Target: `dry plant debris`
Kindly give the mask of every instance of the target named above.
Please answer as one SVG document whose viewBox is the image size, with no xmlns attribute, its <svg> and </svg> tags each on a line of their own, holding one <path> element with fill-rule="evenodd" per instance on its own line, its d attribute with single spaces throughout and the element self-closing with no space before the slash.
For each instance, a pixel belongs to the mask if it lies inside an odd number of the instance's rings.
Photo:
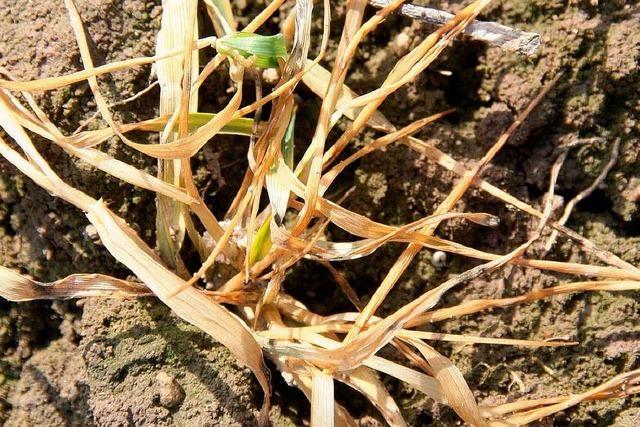
<svg viewBox="0 0 640 427">
<path fill-rule="evenodd" d="M 560 77 L 554 78 L 481 159 L 467 168 L 431 145 L 411 135 L 449 112 L 433 115 L 398 129 L 377 110 L 384 100 L 431 65 L 456 37 L 479 24 L 475 20 L 491 0 L 478 0 L 445 21 L 397 63 L 379 88 L 360 96 L 343 84 L 359 45 L 390 14 L 402 7 L 402 0 L 373 4 L 382 8 L 365 21 L 366 0 L 346 0 L 346 17 L 331 71 L 320 65 L 328 47 L 331 5 L 325 0 L 321 8 L 324 24 L 317 56 L 310 60 L 313 1 L 299 0 L 282 26 L 282 34 L 271 37 L 255 34 L 283 5 L 283 0 L 274 0 L 239 33 L 228 0 L 204 1 L 217 36 L 198 38 L 198 0 L 164 0 L 162 23 L 155 56 L 94 66 L 81 18 L 72 0 L 65 0 L 84 66 L 79 73 L 25 82 L 6 74 L 0 82 L 0 125 L 10 140 L 0 137 L 0 154 L 41 187 L 83 210 L 106 248 L 139 279 L 134 282 L 96 274 L 78 274 L 44 285 L 5 268 L 0 269 L 0 295 L 11 301 L 92 296 L 119 297 L 155 295 L 182 318 L 210 334 L 253 371 L 264 391 L 263 423 L 267 420 L 271 391 L 264 357 L 268 357 L 311 401 L 311 426 L 356 425 L 352 416 L 334 400 L 334 381 L 343 382 L 368 398 L 390 425 L 406 425 L 398 406 L 375 372 L 400 379 L 439 403 L 450 405 L 467 424 L 504 426 L 526 424 L 585 401 L 623 397 L 640 391 L 640 370 L 622 374 L 586 392 L 546 399 L 524 400 L 490 407 L 478 405 L 471 389 L 456 366 L 432 346 L 439 340 L 476 344 L 547 347 L 577 344 L 561 340 L 522 340 L 426 332 L 415 328 L 445 319 L 574 292 L 601 291 L 637 291 L 640 287 L 640 270 L 565 227 L 566 213 L 558 223 L 550 220 L 552 197 L 561 162 L 552 169 L 544 213 L 483 180 L 482 172 Z M 397 142 L 460 176 L 450 194 L 431 215 L 400 227 L 384 224 L 348 210 L 327 194 L 337 176 L 362 157 Z M 65 183 L 33 145 L 32 134 L 42 137 L 88 164 L 129 183 L 157 193 L 157 252 L 146 244 L 125 221 L 109 209 L 106 204 Z M 455 212 L 454 207 L 472 185 L 540 220 L 531 237 L 507 254 L 490 253 L 436 236 L 439 223 L 455 218 L 488 227 L 497 226 L 499 218 L 483 212 Z M 205 144 L 224 132 L 246 136 L 249 167 L 223 222 L 202 200 L 189 161 Z M 160 118 L 138 123 L 117 123 L 102 95 L 97 76 L 107 73 L 155 63 L 160 87 Z M 478 259 L 483 263 L 440 284 L 384 318 L 375 314 L 413 258 L 423 247 Z M 545 270 L 576 277 L 575 281 L 509 298 L 466 301 L 453 307 L 438 307 L 447 291 L 509 264 Z M 304 257 L 324 264 L 356 310 L 321 317 L 281 289 L 285 273 Z M 87 80 L 107 128 L 64 135 L 34 100 L 32 92 L 62 87 Z M 366 305 L 331 262 L 356 259 L 369 255 L 390 241 L 408 244 Z M 529 258 L 525 254 L 548 226 L 603 262 L 597 265 Z M 295 89 L 302 82 L 323 99 L 314 134 L 298 162 L 294 164 L 293 147 L 297 111 Z M 234 88 L 228 104 L 216 114 L 197 113 L 198 87 L 225 62 Z M 112 157 L 97 147 L 113 138 L 159 161 L 158 177 Z M 275 90 L 246 103 L 242 83 L 265 67 L 278 67 L 280 78 Z M 199 285 L 216 263 L 228 264 L 236 273 L 211 291 Z M 380 133 L 379 138 L 346 157 L 340 156 L 367 126 Z M 330 222 L 358 239 L 347 242 L 325 241 L 323 231 Z M 189 241 L 201 256 L 200 268 L 191 272 L 181 257 L 181 250 Z M 139 144 L 130 138 L 132 131 L 161 132 L 160 144 Z M 406 366 L 381 357 L 378 352 L 389 343 L 407 360 Z M 328 134 L 340 119 L 350 123 L 334 144 L 329 146 Z M 200 70 L 198 49 L 216 49 L 216 56 Z M 270 103 L 269 117 L 260 123 L 260 110 Z M 614 145 L 611 163 L 619 149 Z"/>
<path fill-rule="evenodd" d="M 465 34 L 470 37 L 502 48 L 506 50 L 528 55 L 533 55 L 537 50 L 541 42 L 540 34 L 523 31 L 505 26 L 495 22 L 473 21 L 465 30 Z M 397 13 L 426 23 L 433 26 L 439 26 L 451 19 L 453 15 L 447 12 L 432 8 L 424 7 L 408 3 L 401 5 Z M 369 4 L 380 9 L 388 6 L 391 2 L 387 0 L 370 0 Z"/>
</svg>

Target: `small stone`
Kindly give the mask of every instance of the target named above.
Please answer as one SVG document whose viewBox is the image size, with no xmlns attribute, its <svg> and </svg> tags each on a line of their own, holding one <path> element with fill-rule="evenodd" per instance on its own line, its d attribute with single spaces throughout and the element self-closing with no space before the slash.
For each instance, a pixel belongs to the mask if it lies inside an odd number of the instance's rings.
<svg viewBox="0 0 640 427">
<path fill-rule="evenodd" d="M 159 372 L 156 377 L 156 383 L 158 388 L 159 404 L 168 409 L 174 408 L 180 405 L 184 399 L 185 395 L 184 391 L 173 376 L 164 372 Z"/>
<path fill-rule="evenodd" d="M 262 76 L 263 79 L 267 84 L 274 85 L 278 82 L 280 78 L 278 70 L 274 68 L 268 68 L 263 71 Z"/>
<path fill-rule="evenodd" d="M 431 258 L 431 262 L 434 267 L 439 270 L 445 268 L 447 264 L 447 256 L 445 252 L 441 251 L 437 251 L 435 252 L 434 252 Z"/>
<path fill-rule="evenodd" d="M 91 240 L 97 240 L 99 236 L 96 228 L 94 225 L 90 224 L 85 227 L 85 235 Z"/>
<path fill-rule="evenodd" d="M 409 49 L 411 41 L 411 38 L 407 32 L 401 32 L 391 41 L 391 48 L 394 53 L 399 56 L 405 54 Z"/>
</svg>

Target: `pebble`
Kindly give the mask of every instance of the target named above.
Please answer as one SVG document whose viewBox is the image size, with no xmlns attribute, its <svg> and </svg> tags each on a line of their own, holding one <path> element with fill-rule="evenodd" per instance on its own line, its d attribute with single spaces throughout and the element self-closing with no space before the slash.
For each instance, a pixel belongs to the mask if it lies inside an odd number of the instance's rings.
<svg viewBox="0 0 640 427">
<path fill-rule="evenodd" d="M 97 240 L 99 237 L 99 235 L 96 228 L 93 224 L 90 224 L 85 227 L 85 235 L 91 240 Z"/>
<path fill-rule="evenodd" d="M 175 378 L 171 375 L 164 372 L 159 372 L 156 377 L 156 381 L 158 389 L 159 401 L 160 405 L 168 409 L 174 408 L 180 405 L 184 399 L 185 395 L 184 391 Z"/>
<path fill-rule="evenodd" d="M 267 83 L 273 85 L 274 85 L 279 81 L 280 77 L 277 69 L 273 68 L 268 68 L 263 71 L 262 76 L 263 80 Z"/>
<path fill-rule="evenodd" d="M 391 41 L 391 48 L 395 54 L 399 56 L 405 54 L 409 49 L 411 41 L 411 37 L 405 32 L 401 32 Z"/>
<path fill-rule="evenodd" d="M 443 269 L 446 267 L 447 263 L 447 256 L 445 252 L 441 251 L 435 251 L 432 256 L 431 258 L 431 262 L 433 266 L 437 269 Z"/>
</svg>

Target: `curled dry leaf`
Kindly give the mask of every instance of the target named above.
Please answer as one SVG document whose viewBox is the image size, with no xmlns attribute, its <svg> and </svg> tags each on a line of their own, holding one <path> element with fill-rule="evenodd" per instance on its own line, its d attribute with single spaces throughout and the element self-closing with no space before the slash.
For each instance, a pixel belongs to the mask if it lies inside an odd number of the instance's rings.
<svg viewBox="0 0 640 427">
<path fill-rule="evenodd" d="M 119 279 L 105 275 L 95 274 L 73 274 L 63 279 L 48 283 L 39 282 L 24 276 L 7 268 L 0 266 L 0 296 L 10 301 L 18 302 L 45 299 L 68 299 L 90 297 L 136 297 L 154 295 L 144 284 Z"/>
</svg>

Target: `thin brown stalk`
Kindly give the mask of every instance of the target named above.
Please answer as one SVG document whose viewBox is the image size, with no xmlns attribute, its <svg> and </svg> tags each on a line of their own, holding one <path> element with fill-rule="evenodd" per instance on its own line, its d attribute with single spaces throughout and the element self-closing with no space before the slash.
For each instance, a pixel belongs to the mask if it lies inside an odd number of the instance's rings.
<svg viewBox="0 0 640 427">
<path fill-rule="evenodd" d="M 569 201 L 566 205 L 562 215 L 557 222 L 559 225 L 564 226 L 568 220 L 573 210 L 578 203 L 588 197 L 602 184 L 617 161 L 619 153 L 620 139 L 615 139 L 612 145 L 611 152 L 609 160 L 599 174 L 589 186 L 581 191 Z M 545 254 L 549 252 L 554 245 L 559 231 L 553 230 L 546 243 L 544 249 Z M 559 155 L 566 157 L 566 151 Z"/>
<path fill-rule="evenodd" d="M 453 317 L 459 317 L 495 308 L 502 308 L 517 304 L 522 304 L 555 296 L 579 292 L 604 291 L 611 292 L 640 290 L 640 281 L 608 280 L 601 281 L 592 281 L 568 283 L 544 289 L 538 289 L 522 295 L 513 297 L 493 299 L 482 299 L 466 301 L 452 307 L 440 309 L 428 312 L 415 318 L 407 323 L 407 327 L 413 327 L 444 320 Z"/>
</svg>

